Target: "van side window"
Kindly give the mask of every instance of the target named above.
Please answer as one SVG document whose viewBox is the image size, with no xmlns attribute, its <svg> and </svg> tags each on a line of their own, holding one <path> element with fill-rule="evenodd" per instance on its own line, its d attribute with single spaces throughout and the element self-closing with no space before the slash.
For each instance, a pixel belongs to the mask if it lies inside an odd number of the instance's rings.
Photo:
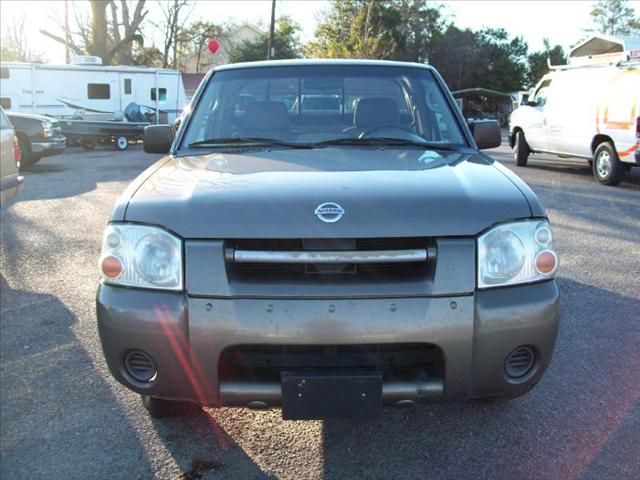
<svg viewBox="0 0 640 480">
<path fill-rule="evenodd" d="M 7 97 L 1 97 L 0 100 L 0 106 L 4 109 L 8 110 L 11 109 L 11 99 Z"/>
<path fill-rule="evenodd" d="M 166 101 L 167 97 L 167 92 L 166 88 L 158 88 L 159 95 L 158 98 L 159 101 Z M 151 100 L 154 101 L 156 100 L 156 89 L 152 88 L 150 92 L 151 96 Z"/>
<path fill-rule="evenodd" d="M 128 78 L 124 79 L 124 93 L 127 94 L 127 95 L 132 93 L 132 80 Z"/>
<path fill-rule="evenodd" d="M 0 79 L 6 79 L 10 78 L 10 72 L 9 68 L 5 67 L 0 67 Z"/>
<path fill-rule="evenodd" d="M 543 106 L 546 104 L 551 83 L 551 80 L 544 80 L 538 89 L 535 93 L 534 97 L 534 101 L 537 106 Z"/>
<path fill-rule="evenodd" d="M 87 84 L 87 95 L 88 99 L 110 99 L 110 84 Z"/>
</svg>

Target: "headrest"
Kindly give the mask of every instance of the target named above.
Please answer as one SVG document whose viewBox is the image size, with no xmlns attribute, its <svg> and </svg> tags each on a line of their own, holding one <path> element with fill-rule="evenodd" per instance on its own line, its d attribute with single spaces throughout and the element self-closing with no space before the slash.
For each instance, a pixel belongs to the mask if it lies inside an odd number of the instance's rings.
<svg viewBox="0 0 640 480">
<path fill-rule="evenodd" d="M 400 124 L 400 113 L 398 105 L 395 99 L 387 97 L 368 97 L 359 99 L 354 112 L 354 126 L 363 129 L 385 124 Z"/>
<path fill-rule="evenodd" d="M 252 102 L 247 106 L 247 110 L 242 122 L 243 128 L 253 130 L 273 130 L 286 129 L 290 127 L 290 120 L 285 103 L 279 102 Z"/>
</svg>

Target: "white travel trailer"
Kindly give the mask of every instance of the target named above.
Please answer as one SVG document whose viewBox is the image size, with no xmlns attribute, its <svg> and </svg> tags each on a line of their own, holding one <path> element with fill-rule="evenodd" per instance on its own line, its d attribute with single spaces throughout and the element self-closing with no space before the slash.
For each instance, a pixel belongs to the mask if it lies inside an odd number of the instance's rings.
<svg viewBox="0 0 640 480">
<path fill-rule="evenodd" d="M 187 103 L 181 76 L 178 71 L 165 69 L 134 66 L 103 66 L 100 57 L 75 57 L 73 65 L 58 65 L 4 62 L 0 64 L 0 103 L 6 111 L 47 115 L 62 118 L 80 117 L 92 120 L 121 120 L 126 107 L 133 102 L 149 111 L 155 111 L 156 122 L 172 123 Z"/>
<path fill-rule="evenodd" d="M 640 140 L 640 37 L 615 37 L 598 35 L 587 40 L 572 48 L 569 58 L 569 64 L 561 67 L 552 67 L 552 71 L 541 79 L 527 100 L 510 115 L 510 142 L 514 150 L 514 158 L 518 166 L 526 166 L 530 153 L 550 153 L 565 157 L 583 158 L 591 162 L 594 176 L 599 183 L 615 186 L 632 167 L 640 166 L 640 151 L 638 147 Z"/>
</svg>

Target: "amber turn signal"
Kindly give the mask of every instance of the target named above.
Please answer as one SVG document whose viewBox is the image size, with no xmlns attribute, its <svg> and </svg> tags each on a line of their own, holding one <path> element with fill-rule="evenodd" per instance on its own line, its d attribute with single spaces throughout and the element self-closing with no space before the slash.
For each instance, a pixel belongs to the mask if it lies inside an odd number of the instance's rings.
<svg viewBox="0 0 640 480">
<path fill-rule="evenodd" d="M 548 275 L 552 273 L 555 269 L 557 264 L 557 257 L 551 252 L 547 250 L 541 252 L 536 256 L 535 261 L 535 266 L 538 272 L 544 275 Z"/>
<path fill-rule="evenodd" d="M 101 266 L 103 274 L 110 278 L 117 278 L 121 273 L 123 269 L 123 266 L 121 262 L 117 257 L 113 256 L 108 256 L 103 259 Z"/>
</svg>

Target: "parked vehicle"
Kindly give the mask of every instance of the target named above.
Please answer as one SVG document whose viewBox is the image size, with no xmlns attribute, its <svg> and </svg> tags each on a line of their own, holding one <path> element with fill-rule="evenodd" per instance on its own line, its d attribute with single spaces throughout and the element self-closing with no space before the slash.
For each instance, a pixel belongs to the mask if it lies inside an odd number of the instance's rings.
<svg viewBox="0 0 640 480">
<path fill-rule="evenodd" d="M 487 120 L 467 124 L 441 77 L 430 65 L 398 62 L 345 60 L 295 60 L 234 64 L 216 68 L 194 98 L 177 132 L 170 126 L 150 126 L 145 129 L 144 151 L 170 154 L 141 174 L 120 197 L 106 229 L 99 264 L 101 280 L 97 296 L 98 329 L 107 363 L 116 380 L 139 394 L 152 417 L 184 413 L 186 404 L 262 408 L 281 406 L 284 419 L 307 419 L 378 414 L 383 405 L 406 406 L 421 403 L 524 394 L 540 380 L 552 356 L 559 320 L 559 293 L 554 276 L 558 263 L 547 215 L 534 194 L 516 175 L 478 150 L 497 147 L 502 139 L 497 121 Z M 304 98 L 306 84 L 320 91 L 324 84 L 344 90 L 339 100 L 356 106 L 353 114 L 308 114 L 303 109 L 287 108 L 286 97 Z M 241 115 L 236 108 L 249 90 L 255 99 Z M 384 96 L 370 94 L 373 83 L 385 84 Z"/>
<path fill-rule="evenodd" d="M 15 197 L 23 187 L 24 178 L 19 175 L 20 161 L 20 151 L 13 127 L 4 112 L 0 107 L 0 205 L 4 205 Z"/>
<path fill-rule="evenodd" d="M 86 120 L 101 120 L 112 121 L 116 117 L 121 117 L 126 107 L 132 103 L 145 106 L 157 113 L 158 122 L 171 123 L 186 104 L 186 97 L 180 73 L 174 70 L 131 66 L 103 66 L 100 57 L 80 56 L 74 58 L 74 65 L 60 65 L 5 62 L 0 63 L 0 84 L 2 91 L 0 102 L 5 111 L 50 115 L 59 118 L 82 118 Z"/>
<path fill-rule="evenodd" d="M 510 120 L 510 144 L 514 150 L 514 158 L 517 166 L 526 166 L 530 153 L 550 153 L 565 157 L 583 158 L 592 164 L 593 175 L 599 183 L 606 185 L 616 185 L 623 179 L 625 172 L 640 165 L 640 151 L 637 146 L 640 141 L 640 50 L 594 55 L 592 48 L 581 56 L 573 57 L 574 64 L 556 68 L 542 78 L 535 88 L 531 97 L 512 113 Z M 613 51 L 609 45 L 613 40 L 602 44 L 606 51 Z M 578 54 L 591 39 L 575 48 Z M 640 36 L 637 41 L 640 48 Z"/>
<path fill-rule="evenodd" d="M 61 128 L 58 122 L 54 119 L 45 116 L 15 113 L 6 112 L 8 117 L 15 129 L 20 151 L 21 159 L 21 168 L 28 168 L 38 162 L 41 158 L 49 156 L 57 155 L 63 152 L 66 146 L 66 140 L 65 136 L 61 134 Z"/>
</svg>

